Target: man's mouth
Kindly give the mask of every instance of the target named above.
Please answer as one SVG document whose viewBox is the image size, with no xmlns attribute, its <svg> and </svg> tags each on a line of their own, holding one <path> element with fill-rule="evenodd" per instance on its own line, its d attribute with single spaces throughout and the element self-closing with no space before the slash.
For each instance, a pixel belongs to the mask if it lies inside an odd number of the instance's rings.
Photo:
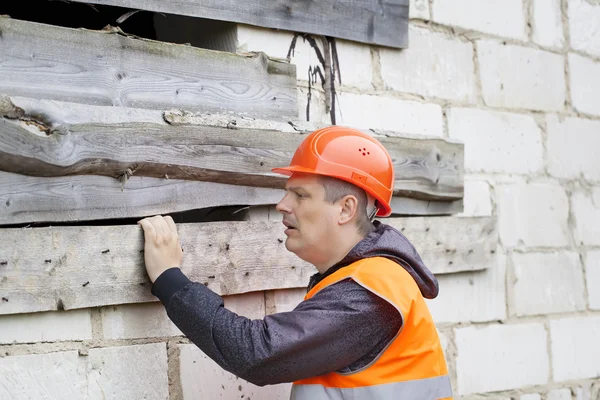
<svg viewBox="0 0 600 400">
<path fill-rule="evenodd" d="M 283 221 L 283 223 L 286 228 L 285 232 L 290 232 L 298 229 L 295 226 L 290 223 L 286 221 Z"/>
</svg>

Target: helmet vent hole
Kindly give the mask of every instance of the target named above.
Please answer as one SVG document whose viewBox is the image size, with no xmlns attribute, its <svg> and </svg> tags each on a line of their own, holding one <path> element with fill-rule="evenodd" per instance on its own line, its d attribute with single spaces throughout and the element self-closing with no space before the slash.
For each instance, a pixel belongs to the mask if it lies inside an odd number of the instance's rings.
<svg viewBox="0 0 600 400">
<path fill-rule="evenodd" d="M 370 151 L 369 153 L 366 148 L 359 148 L 358 151 L 362 153 L 363 156 L 370 155 Z"/>
</svg>

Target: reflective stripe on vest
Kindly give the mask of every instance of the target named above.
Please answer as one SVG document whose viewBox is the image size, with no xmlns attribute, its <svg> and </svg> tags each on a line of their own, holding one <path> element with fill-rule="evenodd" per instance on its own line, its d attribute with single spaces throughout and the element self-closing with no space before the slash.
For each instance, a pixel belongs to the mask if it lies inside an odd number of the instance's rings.
<svg viewBox="0 0 600 400">
<path fill-rule="evenodd" d="M 349 373 L 341 373 L 333 372 L 296 381 L 293 385 L 291 399 L 296 400 L 384 400 L 392 399 L 409 400 L 429 400 L 448 399 L 453 396 L 445 358 L 436 328 L 428 308 L 416 282 L 404 268 L 393 261 L 379 256 L 358 261 L 329 275 L 308 292 L 304 299 L 309 299 L 324 288 L 346 279 L 351 279 L 395 307 L 401 315 L 402 327 L 396 336 L 376 359 L 362 369 Z"/>
<path fill-rule="evenodd" d="M 291 397 L 291 400 L 309 399 L 314 400 L 344 400 L 348 399 L 383 400 L 423 400 L 446 399 L 452 397 L 452 391 L 449 377 L 446 375 L 437 377 L 378 385 L 354 388 L 333 388 L 315 384 L 299 385 L 293 385 Z"/>
</svg>

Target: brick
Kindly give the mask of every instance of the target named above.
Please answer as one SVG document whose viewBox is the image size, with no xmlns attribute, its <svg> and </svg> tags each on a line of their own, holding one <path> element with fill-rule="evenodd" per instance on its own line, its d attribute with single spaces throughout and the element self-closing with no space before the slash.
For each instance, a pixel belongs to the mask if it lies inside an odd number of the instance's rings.
<svg viewBox="0 0 600 400">
<path fill-rule="evenodd" d="M 536 394 L 529 394 L 521 395 L 519 399 L 520 400 L 541 400 L 542 398 L 540 394 L 534 393 Z"/>
<path fill-rule="evenodd" d="M 578 379 L 594 378 L 600 376 L 600 346 L 598 346 L 598 339 L 600 336 L 600 317 L 575 317 L 551 321 L 551 347 L 553 362 L 554 381 L 564 381 Z"/>
<path fill-rule="evenodd" d="M 556 115 L 547 115 L 547 126 L 548 142 L 547 146 L 548 156 L 548 168 L 551 175 L 560 178 L 577 179 L 581 176 L 589 181 L 600 181 L 600 159 L 596 155 L 596 149 L 600 148 L 600 121 L 595 121 L 577 118 L 567 118 L 560 120 Z"/>
<path fill-rule="evenodd" d="M 508 173 L 520 173 L 529 174 L 543 171 L 543 148 L 541 131 L 532 117 L 523 115 L 501 112 L 492 112 L 468 108 L 451 108 L 448 113 L 449 137 L 465 143 L 465 168 L 469 171 L 477 172 Z"/>
<path fill-rule="evenodd" d="M 598 94 L 600 91 L 600 62 L 596 62 L 589 58 L 578 55 L 571 52 L 568 57 L 569 61 L 569 70 L 571 94 L 573 107 L 580 112 L 600 116 L 600 103 L 598 100 Z"/>
<path fill-rule="evenodd" d="M 266 310 L 267 314 L 271 314 L 276 313 L 292 311 L 297 305 L 303 301 L 307 292 L 306 288 L 293 288 L 291 289 L 286 289 L 267 291 L 265 294 Z"/>
<path fill-rule="evenodd" d="M 92 338 L 91 325 L 91 316 L 89 310 L 58 311 L 27 314 L 4 315 L 0 317 L 0 344 L 21 343 L 49 342 L 64 341 L 77 341 L 88 340 Z"/>
<path fill-rule="evenodd" d="M 540 50 L 513 45 L 504 45 L 500 42 L 485 40 L 480 40 L 477 45 L 484 102 L 489 106 L 502 107 L 513 109 L 525 109 L 545 111 L 558 111 L 563 110 L 566 96 L 566 87 L 564 73 L 564 58 L 560 55 Z M 552 82 L 551 86 L 548 82 Z"/>
<path fill-rule="evenodd" d="M 569 244 L 569 230 L 568 223 L 569 205 L 567 196 L 565 191 L 561 186 L 549 184 L 533 184 L 517 183 L 513 184 L 498 185 L 495 189 L 495 194 L 497 205 L 497 214 L 499 218 L 499 232 L 502 243 L 509 247 L 520 246 L 533 247 L 537 246 L 544 247 L 554 247 L 565 246 Z"/>
<path fill-rule="evenodd" d="M 584 280 L 582 266 L 577 253 L 571 252 L 557 252 L 555 253 L 533 253 L 527 254 L 513 253 L 512 258 L 514 273 L 514 286 L 512 287 L 514 299 L 514 303 L 511 313 L 518 316 L 535 315 L 584 310 L 586 306 L 584 295 Z"/>
<path fill-rule="evenodd" d="M 532 323 L 528 324 L 494 325 L 482 328 L 470 327 L 456 329 L 456 342 L 458 353 L 456 361 L 457 371 L 458 393 L 463 394 L 479 393 L 515 389 L 525 386 L 546 384 L 549 379 L 549 361 L 547 351 L 547 333 L 542 324 Z"/>
<path fill-rule="evenodd" d="M 226 296 L 223 297 L 225 308 L 236 313 L 237 314 L 252 319 L 262 319 L 265 315 L 265 301 L 264 292 L 253 292 L 236 295 Z"/>
<path fill-rule="evenodd" d="M 564 44 L 564 36 L 562 23 L 561 0 L 533 0 L 533 15 L 532 38 L 534 42 L 542 46 L 556 48 L 562 48 Z"/>
<path fill-rule="evenodd" d="M 68 351 L 37 355 L 12 356 L 0 358 L 0 398 L 5 399 L 18 400 L 41 399 L 87 399 L 87 389 L 85 359 L 79 356 L 77 351 Z"/>
<path fill-rule="evenodd" d="M 169 399 L 167 364 L 167 352 L 165 343 L 150 344 L 121 347 L 99 348 L 89 350 L 88 389 L 89 399 Z"/>
<path fill-rule="evenodd" d="M 563 388 L 561 389 L 556 389 L 548 392 L 547 396 L 547 400 L 572 400 L 572 393 L 570 389 L 568 388 Z"/>
<path fill-rule="evenodd" d="M 451 39 L 440 33 L 433 32 L 419 27 L 411 26 L 409 32 L 411 44 L 409 48 L 402 50 L 386 48 L 381 48 L 380 53 L 382 76 L 386 87 L 398 91 L 417 94 L 424 96 L 473 102 L 475 98 L 475 80 L 472 44 Z"/>
<path fill-rule="evenodd" d="M 521 0 L 506 0 L 502 1 L 490 0 L 434 0 L 432 12 L 434 21 L 439 23 L 492 34 L 502 36 L 519 39 L 526 39 L 524 10 Z"/>
<path fill-rule="evenodd" d="M 600 21 L 600 3 L 588 0 L 568 0 L 568 9 L 570 40 L 572 48 L 596 56 L 600 57 L 600 36 L 598 28 L 598 21 Z"/>
<path fill-rule="evenodd" d="M 600 251 L 596 250 L 597 251 L 589 251 L 585 257 L 586 275 L 589 305 L 591 309 L 600 310 Z"/>
<path fill-rule="evenodd" d="M 371 50 L 369 46 L 355 42 L 342 40 L 337 40 L 336 43 L 340 69 L 341 81 L 342 86 L 348 86 L 367 89 L 372 87 L 373 73 L 373 68 Z"/>
<path fill-rule="evenodd" d="M 577 244 L 584 245 L 600 245 L 600 187 L 596 187 L 588 192 L 579 191 L 573 193 L 571 199 L 572 209 L 572 213 L 574 217 L 574 237 Z"/>
<path fill-rule="evenodd" d="M 437 298 L 432 300 L 426 300 L 431 313 L 436 324 L 443 323 L 480 322 L 506 319 L 506 297 L 505 293 L 506 269 L 506 257 L 499 253 L 486 270 L 471 274 L 467 277 L 461 274 L 447 274 L 438 276 L 440 292 Z"/>
<path fill-rule="evenodd" d="M 276 400 L 289 398 L 291 387 L 290 383 L 259 387 L 239 378 L 223 369 L 203 353 L 194 345 L 179 345 L 180 355 L 180 374 L 184 400 L 199 399 L 247 399 Z"/>
<path fill-rule="evenodd" d="M 583 385 L 577 388 L 575 392 L 576 396 L 576 400 L 596 400 L 599 398 L 597 397 L 594 399 L 592 397 L 591 390 L 592 388 L 590 383 L 584 383 Z"/>
<path fill-rule="evenodd" d="M 467 217 L 488 216 L 492 216 L 492 205 L 490 187 L 486 181 L 472 180 L 467 178 L 464 182 L 464 196 L 463 200 L 464 204 L 464 208 L 463 212 L 458 214 L 458 216 Z"/>
<path fill-rule="evenodd" d="M 300 121 L 309 121 L 317 123 L 331 124 L 330 114 L 326 112 L 325 100 L 323 93 L 313 89 L 310 92 L 310 103 L 308 119 L 307 118 L 307 106 L 309 102 L 309 91 L 307 87 L 297 86 L 298 98 L 298 117 Z"/>
<path fill-rule="evenodd" d="M 338 124 L 364 129 L 378 129 L 404 133 L 439 137 L 443 137 L 443 123 L 441 106 L 434 104 L 427 104 L 414 101 L 404 100 L 388 97 L 356 94 L 350 93 L 340 93 L 339 98 L 337 118 Z"/>
<path fill-rule="evenodd" d="M 409 7 L 409 19 L 417 19 L 430 20 L 430 13 L 429 0 L 410 0 Z"/>
<path fill-rule="evenodd" d="M 150 303 L 146 304 L 135 304 L 101 308 L 101 314 L 103 330 L 104 339 L 123 339 L 184 336 L 181 332 L 171 321 L 167 315 L 164 306 L 159 303 Z"/>
</svg>

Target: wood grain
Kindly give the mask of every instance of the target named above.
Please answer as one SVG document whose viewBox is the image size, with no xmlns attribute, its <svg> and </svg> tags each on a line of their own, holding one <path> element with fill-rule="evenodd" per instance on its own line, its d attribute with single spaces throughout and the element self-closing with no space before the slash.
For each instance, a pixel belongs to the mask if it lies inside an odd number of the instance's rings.
<svg viewBox="0 0 600 400">
<path fill-rule="evenodd" d="M 0 296 L 0 314 L 9 314 L 157 301 L 151 294 L 143 262 L 143 239 L 141 227 L 135 225 L 95 226 L 0 229 Z M 183 270 L 192 280 L 203 283 L 220 295 L 227 295 L 264 290 L 303 287 L 316 269 L 285 249 L 285 237 L 281 223 L 265 221 L 250 222 L 226 222 L 179 224 L 178 229 L 184 251 Z M 430 269 L 437 274 L 486 269 L 493 263 L 497 241 L 496 220 L 489 218 L 417 217 L 385 220 L 405 234 L 413 243 Z"/>
<path fill-rule="evenodd" d="M 0 94 L 67 101 L 89 104 L 158 109 L 177 107 L 198 111 L 225 112 L 229 111 L 248 115 L 275 118 L 286 118 L 298 116 L 295 66 L 284 61 L 271 59 L 262 53 L 244 55 L 206 50 L 184 45 L 136 39 L 113 33 L 66 28 L 0 17 Z"/>
</svg>

